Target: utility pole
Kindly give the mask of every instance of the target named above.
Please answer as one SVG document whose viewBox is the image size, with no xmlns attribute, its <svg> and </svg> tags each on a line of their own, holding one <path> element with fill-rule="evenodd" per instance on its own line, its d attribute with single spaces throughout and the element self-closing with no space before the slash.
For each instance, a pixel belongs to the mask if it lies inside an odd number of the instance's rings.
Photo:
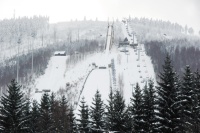
<svg viewBox="0 0 200 133">
<path fill-rule="evenodd" d="M 34 33 L 33 31 L 31 35 L 33 39 L 31 47 L 32 55 L 32 63 L 31 72 L 31 76 L 33 76 L 33 52 L 34 40 L 36 35 L 35 31 Z"/>
<path fill-rule="evenodd" d="M 17 82 L 19 82 L 19 46 L 21 42 L 21 34 L 20 37 L 19 37 L 17 42 L 18 44 L 18 53 L 17 66 Z"/>
</svg>

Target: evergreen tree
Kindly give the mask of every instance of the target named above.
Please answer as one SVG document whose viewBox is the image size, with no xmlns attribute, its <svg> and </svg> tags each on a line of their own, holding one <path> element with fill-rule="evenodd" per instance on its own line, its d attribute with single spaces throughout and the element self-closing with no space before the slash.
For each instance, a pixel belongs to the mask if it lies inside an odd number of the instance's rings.
<svg viewBox="0 0 200 133">
<path fill-rule="evenodd" d="M 76 117 L 74 115 L 72 106 L 70 107 L 69 116 L 68 114 L 69 118 L 69 133 L 76 133 L 77 131 L 76 121 Z"/>
<path fill-rule="evenodd" d="M 163 71 L 159 76 L 159 80 L 157 90 L 158 96 L 157 100 L 158 104 L 158 109 L 159 113 L 158 114 L 159 122 L 158 129 L 163 133 L 176 133 L 180 131 L 181 127 L 179 126 L 180 120 L 180 118 L 178 112 L 177 107 L 175 106 L 177 102 L 178 102 L 177 97 L 179 86 L 178 77 L 174 71 L 173 72 L 173 67 L 171 63 L 171 61 L 169 55 L 166 56 L 165 62 L 163 66 Z"/>
<path fill-rule="evenodd" d="M 194 133 L 199 133 L 200 131 L 200 75 L 198 69 L 195 73 L 194 80 L 195 89 L 194 92 L 195 90 L 194 95 L 195 93 L 194 97 L 193 110 L 192 115 L 193 113 L 193 128 L 192 128 Z"/>
<path fill-rule="evenodd" d="M 24 125 L 26 129 L 26 132 L 31 132 L 31 111 L 30 102 L 28 98 L 26 101 L 24 113 L 24 116 L 27 120 Z"/>
<path fill-rule="evenodd" d="M 52 121 L 51 126 L 51 131 L 54 132 L 58 131 L 58 130 L 60 126 L 60 121 L 59 114 L 60 116 L 59 104 L 57 100 L 56 102 L 55 96 L 56 95 L 52 92 L 50 96 L 50 113 L 51 117 L 50 115 L 51 119 L 51 123 Z"/>
<path fill-rule="evenodd" d="M 132 121 L 133 119 L 133 131 L 136 133 L 142 133 L 144 131 L 143 127 L 144 129 L 143 116 L 143 112 L 142 103 L 143 103 L 142 99 L 142 95 L 141 90 L 138 83 L 137 83 L 135 88 L 135 92 L 132 94 L 131 103 L 131 108 L 133 117 Z"/>
<path fill-rule="evenodd" d="M 121 95 L 119 91 L 115 91 L 117 92 L 114 95 L 114 99 L 113 104 L 114 114 L 113 125 L 114 131 L 118 131 L 124 133 L 122 132 L 126 132 L 127 127 L 125 127 L 126 119 L 125 120 L 126 116 L 126 107 L 125 102 L 122 95 Z"/>
<path fill-rule="evenodd" d="M 39 132 L 39 121 L 40 115 L 39 108 L 38 104 L 36 100 L 34 100 L 32 104 L 31 119 L 31 129 L 30 127 L 31 133 L 35 133 Z"/>
<path fill-rule="evenodd" d="M 40 131 L 46 133 L 50 132 L 52 127 L 52 122 L 51 113 L 50 102 L 49 95 L 48 93 L 44 93 L 41 99 L 40 110 L 39 108 L 40 114 Z"/>
<path fill-rule="evenodd" d="M 132 131 L 133 122 L 132 121 L 132 110 L 130 109 L 133 109 L 129 106 L 128 106 L 126 111 L 125 114 L 125 121 L 126 119 L 124 126 L 125 124 L 125 131 L 129 133 L 130 132 L 131 133 Z"/>
<path fill-rule="evenodd" d="M 88 106 L 87 106 L 85 101 L 84 100 L 84 96 L 80 102 L 81 102 L 80 108 L 82 109 L 79 110 L 80 114 L 79 113 L 80 119 L 78 119 L 79 123 L 79 126 L 78 124 L 79 128 L 79 132 L 80 131 L 84 133 L 88 133 L 89 131 L 89 117 Z"/>
<path fill-rule="evenodd" d="M 103 120 L 104 114 L 104 108 L 103 101 L 101 99 L 101 95 L 97 89 L 94 99 L 93 97 L 93 103 L 92 101 L 93 106 L 91 106 L 91 128 L 93 133 L 101 133 L 105 130 L 104 119 Z"/>
<path fill-rule="evenodd" d="M 114 95 L 111 87 L 109 96 L 108 105 L 106 107 L 107 110 L 105 114 L 106 114 L 106 128 L 111 131 L 114 131 Z"/>
<path fill-rule="evenodd" d="M 66 98 L 65 95 L 63 95 L 60 102 L 60 120 L 61 124 L 60 122 L 61 128 L 61 132 L 65 132 L 69 129 L 69 125 L 68 112 L 68 103 Z"/>
<path fill-rule="evenodd" d="M 143 117 L 144 123 L 143 128 L 144 126 L 144 132 L 149 133 L 153 133 L 157 132 L 156 127 L 156 112 L 155 114 L 156 108 L 156 97 L 155 93 L 154 84 L 152 80 L 149 80 L 148 83 L 148 87 L 146 84 L 144 88 L 143 103 L 142 107 L 143 109 Z"/>
<path fill-rule="evenodd" d="M 186 66 L 185 71 L 183 75 L 183 77 L 181 89 L 181 94 L 182 94 L 180 98 L 181 106 L 182 104 L 183 117 L 182 121 L 184 121 L 185 125 L 184 124 L 185 129 L 190 131 L 191 133 L 190 129 L 191 131 L 191 126 L 193 125 L 192 121 L 193 117 L 193 106 L 195 103 L 193 102 L 197 102 L 199 101 L 195 101 L 193 100 L 197 100 L 197 96 L 195 99 L 195 89 L 194 91 L 195 86 L 194 81 L 194 77 L 191 71 L 189 66 Z"/>
<path fill-rule="evenodd" d="M 12 80 L 10 84 L 9 86 L 8 84 L 7 94 L 3 94 L 5 95 L 1 97 L 0 104 L 1 102 L 0 111 L 0 131 L 6 133 L 16 133 L 25 132 L 26 130 L 25 124 L 28 120 L 26 116 L 23 114 L 25 110 L 26 102 L 23 97 L 24 97 L 24 95 L 21 91 L 21 86 L 14 80 Z"/>
</svg>

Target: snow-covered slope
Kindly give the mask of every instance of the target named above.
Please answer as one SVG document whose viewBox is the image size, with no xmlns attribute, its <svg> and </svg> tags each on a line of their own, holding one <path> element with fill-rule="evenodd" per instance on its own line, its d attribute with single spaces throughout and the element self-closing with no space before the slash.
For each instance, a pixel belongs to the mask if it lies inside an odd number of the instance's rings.
<svg viewBox="0 0 200 133">
<path fill-rule="evenodd" d="M 70 66 L 66 65 L 66 59 L 69 57 L 52 57 L 46 70 L 44 75 L 40 77 L 36 80 L 35 85 L 39 90 L 44 89 L 49 89 L 54 92 L 58 92 L 59 88 L 66 88 L 66 83 L 70 83 L 71 86 L 70 95 L 74 95 L 69 98 L 75 103 L 79 103 L 79 98 L 85 97 L 86 102 L 90 105 L 95 94 L 97 89 L 99 90 L 102 96 L 102 100 L 106 103 L 111 86 L 115 90 L 120 90 L 123 94 L 127 104 L 130 102 L 130 98 L 133 90 L 137 82 L 143 87 L 146 81 L 150 78 L 155 79 L 155 76 L 152 63 L 150 58 L 145 53 L 143 45 L 139 45 L 142 50 L 134 49 L 127 45 L 125 49 L 130 52 L 119 52 L 125 47 L 118 48 L 117 44 L 112 46 L 112 50 L 107 53 L 106 51 L 102 53 L 97 53 L 88 55 L 85 59 L 79 62 L 74 66 Z M 130 40 L 131 38 L 127 33 L 125 25 L 122 24 L 123 34 Z M 105 65 L 107 69 L 99 69 L 98 65 L 105 61 L 108 62 Z M 36 93 L 31 96 L 35 99 L 40 100 L 41 93 Z M 110 68 L 107 64 L 111 64 L 111 59 L 113 63 Z M 96 68 L 91 64 L 95 64 L 94 63 L 98 66 Z M 116 79 L 116 83 L 114 86 L 114 79 Z M 113 73 L 113 69 L 115 69 L 115 73 Z M 77 111 L 79 108 L 77 105 Z M 89 72 L 94 69 L 91 73 Z"/>
<path fill-rule="evenodd" d="M 38 89 L 38 91 L 47 90 L 54 91 L 54 92 L 58 91 L 59 88 L 65 84 L 64 78 L 64 74 L 67 67 L 66 66 L 66 61 L 68 57 L 66 56 L 52 56 L 50 60 L 46 70 L 45 69 L 45 74 L 41 76 L 37 79 L 36 78 L 35 85 L 35 89 Z M 35 93 L 35 90 L 32 95 L 33 95 L 33 98 L 38 100 L 39 102 L 42 93 Z"/>
</svg>

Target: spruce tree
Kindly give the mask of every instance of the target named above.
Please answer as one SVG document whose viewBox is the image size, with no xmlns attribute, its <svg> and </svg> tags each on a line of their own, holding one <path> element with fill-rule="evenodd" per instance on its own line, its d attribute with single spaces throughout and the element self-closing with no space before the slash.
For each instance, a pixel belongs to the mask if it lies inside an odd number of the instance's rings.
<svg viewBox="0 0 200 133">
<path fill-rule="evenodd" d="M 12 80 L 10 84 L 9 86 L 8 84 L 7 94 L 5 94 L 1 97 L 0 104 L 1 102 L 0 111 L 0 131 L 6 133 L 16 133 L 25 132 L 26 130 L 25 124 L 28 120 L 26 116 L 24 116 L 25 106 L 26 106 L 26 102 L 24 99 L 24 95 L 20 89 L 21 89 L 21 86 L 14 80 Z"/>
<path fill-rule="evenodd" d="M 102 100 L 101 99 L 101 95 L 97 89 L 94 99 L 93 97 L 93 100 L 92 105 L 94 106 L 91 106 L 91 128 L 93 133 L 102 133 L 105 129 L 104 118 L 103 120 L 104 114 L 104 105 Z"/>
<path fill-rule="evenodd" d="M 27 119 L 27 120 L 24 125 L 26 129 L 26 132 L 31 132 L 31 111 L 30 102 L 28 98 L 26 101 L 24 113 L 23 113 L 25 118 Z"/>
<path fill-rule="evenodd" d="M 105 114 L 106 114 L 106 128 L 111 131 L 114 131 L 114 95 L 111 87 L 109 96 L 108 105 L 106 107 L 107 110 Z"/>
<path fill-rule="evenodd" d="M 39 130 L 39 125 L 40 123 L 39 122 L 40 118 L 39 120 L 40 117 L 39 106 L 37 101 L 35 99 L 32 104 L 31 119 L 31 129 L 30 127 L 31 133 L 35 133 L 39 132 L 40 128 Z"/>
<path fill-rule="evenodd" d="M 122 95 L 121 95 L 119 91 L 115 91 L 117 92 L 114 95 L 113 107 L 114 109 L 114 116 L 113 125 L 114 131 L 122 132 L 126 132 L 127 127 L 125 127 L 126 119 L 125 120 L 126 116 L 126 107 L 125 102 Z"/>
<path fill-rule="evenodd" d="M 124 126 L 125 124 L 124 128 L 125 126 L 125 131 L 129 133 L 133 132 L 132 131 L 133 126 L 132 128 L 133 124 L 132 117 L 132 111 L 130 106 L 128 106 L 126 111 L 125 114 L 125 121 L 126 119 Z"/>
<path fill-rule="evenodd" d="M 73 109 L 71 105 L 70 109 L 68 117 L 69 115 L 69 133 L 76 133 L 77 131 L 76 118 L 73 112 Z"/>
<path fill-rule="evenodd" d="M 194 96 L 193 111 L 193 126 L 192 128 L 194 133 L 199 133 L 200 131 L 200 75 L 198 69 L 195 73 L 194 78 L 194 85 L 195 85 L 194 89 L 195 93 L 194 93 L 195 95 Z"/>
<path fill-rule="evenodd" d="M 150 80 L 148 81 L 148 85 L 147 87 L 147 83 L 144 88 L 143 101 L 143 106 L 142 104 L 143 112 L 144 128 L 144 132 L 149 133 L 153 133 L 157 132 L 156 123 L 156 97 L 155 93 L 154 84 L 152 80 Z"/>
<path fill-rule="evenodd" d="M 68 111 L 69 111 L 68 108 L 68 103 L 66 98 L 64 94 L 61 98 L 60 103 L 60 120 L 61 124 L 60 122 L 61 128 L 61 132 L 67 132 L 65 131 L 69 130 L 69 126 Z"/>
<path fill-rule="evenodd" d="M 133 119 L 133 131 L 137 133 L 142 133 L 144 131 L 143 127 L 144 129 L 143 116 L 143 112 L 142 103 L 143 103 L 142 99 L 142 95 L 141 90 L 138 83 L 137 83 L 135 88 L 135 92 L 132 94 L 131 103 L 131 108 L 133 117 L 132 121 Z"/>
<path fill-rule="evenodd" d="M 55 97 L 57 97 L 54 95 L 56 94 L 52 92 L 50 96 L 50 113 L 51 117 L 50 115 L 51 119 L 51 123 L 52 121 L 51 126 L 51 131 L 54 132 L 59 131 L 60 125 L 60 120 L 59 116 L 60 116 L 59 104 Z"/>
<path fill-rule="evenodd" d="M 80 102 L 81 102 L 79 113 L 80 111 L 79 117 L 80 115 L 80 119 L 76 119 L 79 121 L 78 127 L 79 125 L 79 131 L 82 132 L 86 133 L 89 132 L 89 113 L 88 106 L 87 106 L 85 101 L 84 98 L 84 96 Z"/>
<path fill-rule="evenodd" d="M 177 93 L 179 89 L 179 84 L 178 77 L 174 71 L 171 62 L 169 55 L 167 55 L 163 67 L 163 72 L 159 74 L 159 78 L 157 90 L 158 96 L 157 100 L 158 104 L 158 111 L 159 111 L 158 115 L 159 121 L 158 129 L 163 133 L 175 133 L 179 132 L 181 128 L 180 127 L 179 125 L 180 121 L 179 121 L 180 119 L 178 111 L 176 105 L 178 101 L 177 98 Z"/>
<path fill-rule="evenodd" d="M 52 120 L 51 115 L 50 100 L 49 95 L 48 93 L 44 93 L 41 99 L 40 110 L 39 108 L 40 114 L 40 131 L 46 133 L 50 132 L 52 128 Z"/>
<path fill-rule="evenodd" d="M 197 96 L 195 99 L 195 90 L 194 77 L 189 66 L 186 66 L 185 71 L 183 75 L 183 77 L 181 89 L 181 94 L 182 94 L 180 98 L 180 102 L 183 108 L 183 117 L 182 121 L 184 121 L 184 126 L 186 130 L 192 132 L 191 130 L 193 123 L 192 124 L 193 118 L 193 112 L 194 114 L 193 106 L 195 103 L 193 102 L 198 102 L 194 100 L 197 100 Z"/>
</svg>

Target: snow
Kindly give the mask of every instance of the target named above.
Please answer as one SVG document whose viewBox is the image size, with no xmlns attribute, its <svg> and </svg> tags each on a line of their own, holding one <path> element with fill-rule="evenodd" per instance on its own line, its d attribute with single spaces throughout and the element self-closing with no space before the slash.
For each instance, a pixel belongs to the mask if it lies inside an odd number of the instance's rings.
<svg viewBox="0 0 200 133">
<path fill-rule="evenodd" d="M 45 74 L 41 76 L 37 79 L 36 78 L 35 84 L 35 88 L 41 91 L 44 89 L 48 89 L 55 92 L 62 86 L 64 86 L 64 73 L 66 69 L 66 61 L 68 57 L 69 56 L 52 56 L 50 60 L 46 70 L 45 69 Z M 33 99 L 36 99 L 37 101 L 41 101 L 40 100 L 42 93 L 36 93 L 32 92 L 34 93 Z"/>
<path fill-rule="evenodd" d="M 107 98 L 108 100 L 108 95 L 110 91 L 110 87 L 109 70 L 107 69 L 95 69 L 90 75 L 85 85 L 83 93 L 81 94 L 82 98 L 83 96 L 85 97 L 85 101 L 90 102 L 90 103 L 87 104 L 90 104 L 92 102 L 91 98 L 94 98 L 94 94 L 96 93 L 97 89 L 100 91 L 101 96 L 105 103 Z"/>
<path fill-rule="evenodd" d="M 70 66 L 66 64 L 67 56 L 55 56 L 51 58 L 48 66 L 46 70 L 44 75 L 36 79 L 35 86 L 40 90 L 45 89 L 49 89 L 54 92 L 58 92 L 59 88 L 64 88 L 68 82 L 73 85 L 71 92 L 75 96 L 70 99 L 74 101 L 74 103 L 78 102 L 79 98 L 85 97 L 85 100 L 90 107 L 92 103 L 92 100 L 98 88 L 99 91 L 105 104 L 108 100 L 108 96 L 110 91 L 110 87 L 112 86 L 114 90 L 119 90 L 120 87 L 127 105 L 129 104 L 132 93 L 137 82 L 138 82 L 141 88 L 143 88 L 147 80 L 151 78 L 155 81 L 155 75 L 152 63 L 150 57 L 146 55 L 143 44 L 139 44 L 139 47 L 141 47 L 140 54 L 138 54 L 138 49 L 135 51 L 132 47 L 128 46 L 124 48 L 130 52 L 124 53 L 126 52 L 120 52 L 120 48 L 115 45 L 113 45 L 111 50 L 107 49 L 104 52 L 100 53 L 89 54 L 85 59 L 80 61 L 75 65 Z M 107 67 L 109 63 L 110 65 L 112 58 L 114 61 L 116 72 L 115 76 L 116 80 L 116 87 L 113 83 L 113 77 L 112 68 Z M 128 36 L 126 28 L 122 23 L 123 32 L 125 37 L 130 41 L 132 37 Z M 32 97 L 40 102 L 41 93 L 33 93 Z M 93 63 L 94 63 L 98 66 L 104 65 L 107 69 L 99 69 L 98 67 L 94 68 Z M 77 106 L 75 113 L 78 113 L 79 106 Z M 108 36 L 111 34 L 111 28 L 109 28 Z M 120 86 L 119 80 L 123 81 Z M 106 42 L 109 42 L 109 36 Z M 90 74 L 89 73 L 92 69 L 94 69 Z M 87 74 L 89 75 L 86 81 Z"/>
</svg>

